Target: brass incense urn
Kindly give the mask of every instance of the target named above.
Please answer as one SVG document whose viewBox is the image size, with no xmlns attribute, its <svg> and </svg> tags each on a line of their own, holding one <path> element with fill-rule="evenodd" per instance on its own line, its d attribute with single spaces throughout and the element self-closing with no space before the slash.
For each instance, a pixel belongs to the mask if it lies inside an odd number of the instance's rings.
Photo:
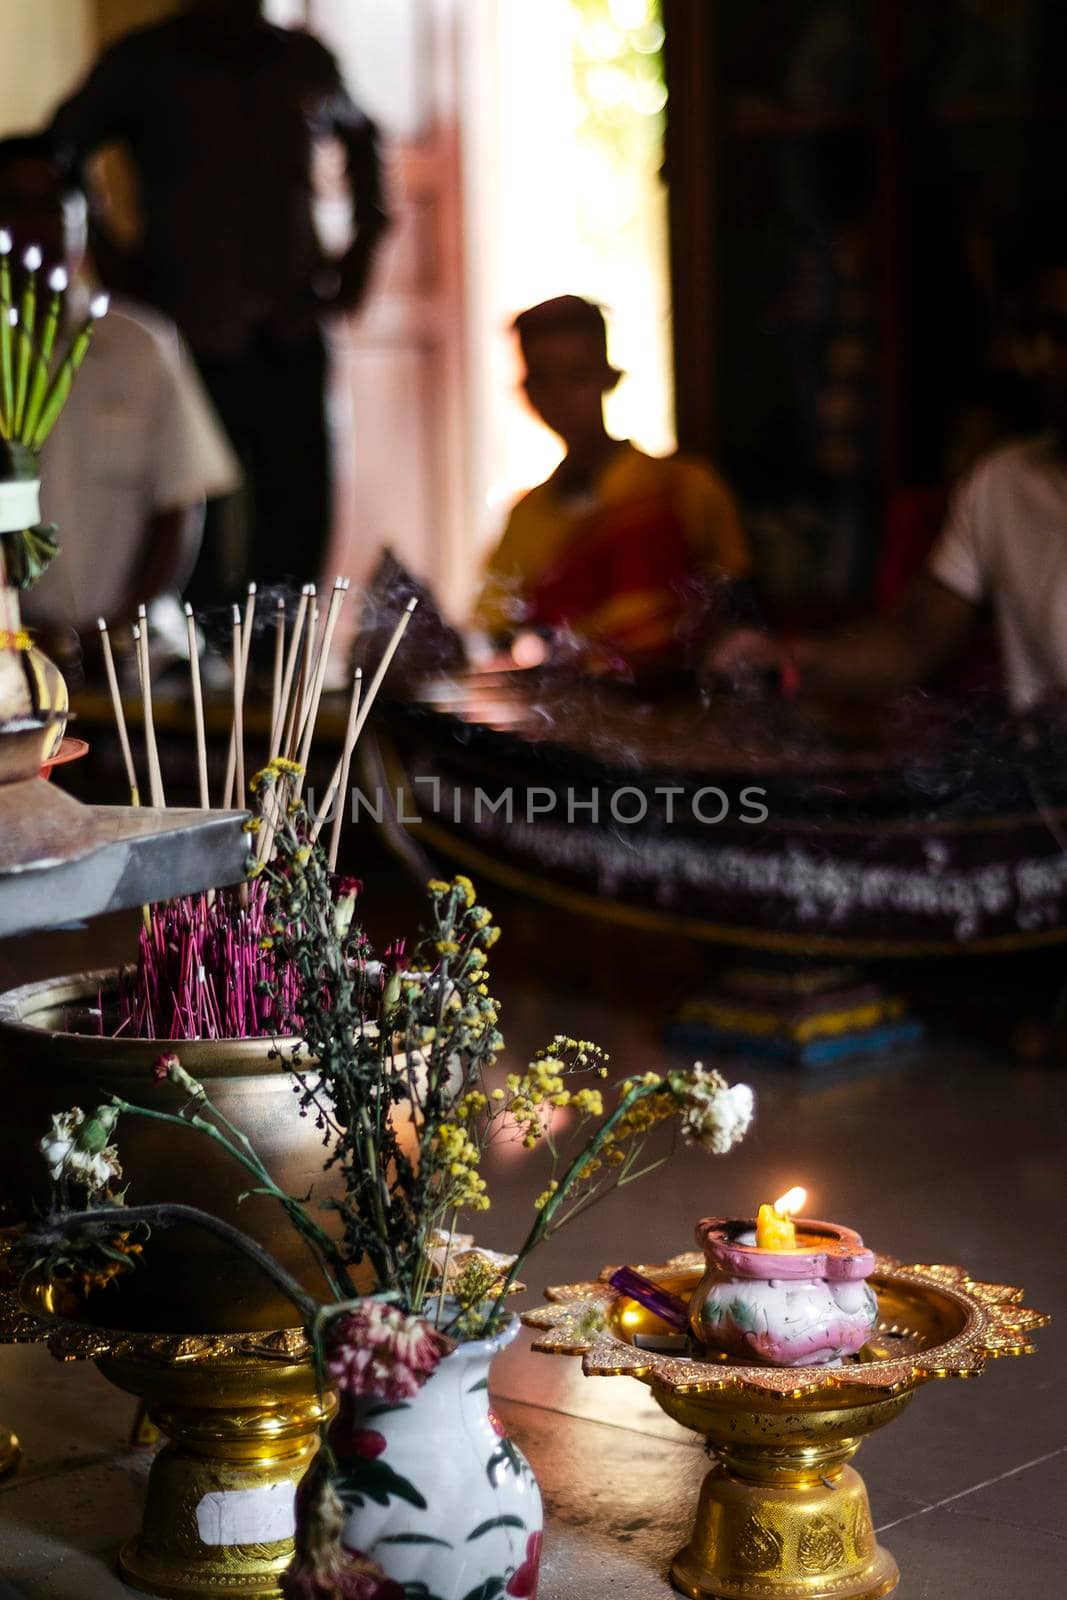
<svg viewBox="0 0 1067 1600">
<path fill-rule="evenodd" d="M 280 1578 L 293 1557 L 294 1492 L 318 1446 L 318 1428 L 333 1413 L 333 1396 L 318 1392 L 312 1356 L 302 1329 L 244 1335 L 158 1335 L 102 1329 L 59 1312 L 46 1288 L 36 1294 L 24 1288 L 21 1296 L 0 1295 L 0 1339 L 45 1339 L 53 1356 L 62 1361 L 93 1360 L 107 1379 L 145 1403 L 147 1421 L 166 1441 L 152 1462 L 141 1528 L 123 1544 L 117 1556 L 121 1577 L 142 1594 L 174 1600 L 222 1600 L 227 1595 L 248 1600 L 281 1600 Z"/>
<path fill-rule="evenodd" d="M 136 1271 L 82 1299 L 8 1281 L 0 1296 L 0 1341 L 45 1340 L 59 1360 L 93 1360 L 109 1381 L 142 1401 L 148 1421 L 165 1439 L 150 1471 L 142 1526 L 118 1553 L 121 1576 L 139 1592 L 174 1600 L 280 1600 L 279 1580 L 293 1554 L 294 1490 L 318 1444 L 318 1426 L 331 1413 L 333 1397 L 319 1393 L 312 1356 L 290 1301 L 249 1261 L 199 1229 L 184 1226 L 157 1230 Z M 52 1114 L 77 1104 L 89 1109 L 115 1093 L 159 1109 L 178 1110 L 181 1092 L 151 1077 L 160 1042 L 103 1035 L 95 1012 L 115 981 L 113 972 L 93 972 L 32 984 L 0 996 L 0 1085 L 13 1112 L 0 1129 L 0 1173 L 14 1200 L 45 1196 L 47 1171 L 37 1147 Z M 197 1133 L 131 1116 L 122 1121 L 123 1172 L 138 1203 L 185 1200 L 239 1226 L 280 1260 L 311 1294 L 320 1288 L 312 1260 L 275 1200 L 255 1196 L 237 1203 L 248 1178 L 226 1153 Z M 249 1136 L 287 1193 L 324 1195 L 321 1138 L 312 1118 L 301 1119 L 290 1076 L 268 1039 L 181 1042 L 181 1058 L 237 1130 Z"/>
<path fill-rule="evenodd" d="M 671 1564 L 671 1581 L 682 1594 L 703 1600 L 875 1600 L 896 1588 L 900 1574 L 891 1554 L 877 1543 L 864 1482 L 850 1463 L 866 1435 L 892 1422 L 931 1378 L 978 1375 L 992 1357 L 1031 1353 L 1030 1333 L 1049 1319 L 1021 1305 L 1021 1290 L 975 1281 L 959 1266 L 908 1266 L 878 1255 L 866 1282 L 878 1302 L 876 1324 L 860 1353 L 836 1365 L 782 1366 L 743 1363 L 704 1348 L 609 1283 L 617 1268 L 606 1267 L 597 1280 L 548 1289 L 549 1306 L 525 1313 L 522 1321 L 536 1330 L 535 1350 L 581 1356 L 587 1376 L 631 1375 L 646 1384 L 666 1414 L 704 1437 L 714 1461 L 701 1489 L 692 1536 Z M 705 1257 L 694 1252 L 637 1272 L 687 1302 L 706 1274 Z"/>
</svg>

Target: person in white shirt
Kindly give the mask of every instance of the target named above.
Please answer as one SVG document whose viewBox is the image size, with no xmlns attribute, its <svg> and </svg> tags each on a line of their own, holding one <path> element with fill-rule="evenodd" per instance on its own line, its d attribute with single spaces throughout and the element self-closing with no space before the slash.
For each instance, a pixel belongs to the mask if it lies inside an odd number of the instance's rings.
<svg viewBox="0 0 1067 1600">
<path fill-rule="evenodd" d="M 66 406 L 41 452 L 42 521 L 57 523 L 60 553 L 35 586 L 22 596 L 22 612 L 27 623 L 59 642 L 64 630 L 75 629 L 87 642 L 95 637 L 98 616 L 117 624 L 134 618 L 138 605 L 179 588 L 193 567 L 199 543 L 205 497 L 232 492 L 240 483 L 240 468 L 173 325 L 158 314 L 130 303 L 116 302 L 99 322 Z M 62 168 L 45 136 L 28 136 L 0 141 L 0 223 L 13 234 L 17 261 L 26 246 L 37 244 L 45 257 L 38 281 L 45 283 L 52 268 L 63 265 L 71 278 L 66 300 L 71 323 L 83 321 L 90 291 L 84 272 L 87 206 L 79 176 Z"/>
<path fill-rule="evenodd" d="M 1011 706 L 1022 711 L 1067 686 L 1067 249 L 1042 267 L 1034 281 L 1031 360 L 1049 427 L 1036 437 L 1003 445 L 982 460 L 957 489 L 945 526 L 924 567 L 893 612 L 826 636 L 800 639 L 788 647 L 767 633 L 739 629 L 717 642 L 706 663 L 711 675 L 737 679 L 758 671 L 779 669 L 783 680 L 807 692 L 854 699 L 880 699 L 931 677 L 963 648 L 987 601 L 993 605 Z"/>
</svg>

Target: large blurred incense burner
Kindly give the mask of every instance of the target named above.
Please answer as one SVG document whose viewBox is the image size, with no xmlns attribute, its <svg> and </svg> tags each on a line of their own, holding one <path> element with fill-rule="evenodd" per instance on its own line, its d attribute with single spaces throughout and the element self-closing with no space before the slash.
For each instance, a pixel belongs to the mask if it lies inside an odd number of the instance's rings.
<svg viewBox="0 0 1067 1600">
<path fill-rule="evenodd" d="M 702 1487 L 692 1536 L 671 1565 L 674 1587 L 699 1600 L 873 1600 L 894 1590 L 900 1577 L 893 1557 L 876 1542 L 865 1485 L 849 1463 L 867 1434 L 889 1423 L 908 1405 L 917 1389 L 933 1378 L 977 1376 L 993 1357 L 1031 1353 L 1030 1333 L 1048 1318 L 1021 1305 L 1022 1290 L 975 1281 L 959 1266 L 906 1266 L 879 1256 L 867 1281 L 877 1301 L 877 1324 L 859 1354 L 837 1365 L 777 1366 L 739 1362 L 680 1338 L 674 1326 L 609 1284 L 616 1268 L 605 1268 L 597 1281 L 551 1287 L 548 1307 L 523 1314 L 523 1322 L 537 1330 L 533 1348 L 552 1354 L 581 1355 L 587 1376 L 631 1375 L 647 1385 L 666 1414 L 704 1437 L 715 1462 Z M 677 1299 L 692 1297 L 706 1271 L 705 1259 L 694 1251 L 639 1271 Z"/>
<path fill-rule="evenodd" d="M 1067 727 L 1059 713 L 1021 732 L 1000 714 L 918 699 L 876 711 L 721 698 L 703 705 L 694 690 L 569 681 L 541 671 L 498 670 L 427 680 L 416 698 L 395 709 L 382 750 L 388 792 L 400 790 L 413 841 L 555 905 L 626 924 L 767 951 L 851 958 L 988 951 L 1037 945 L 1067 937 L 1067 882 L 1061 845 L 1067 825 Z"/>
</svg>

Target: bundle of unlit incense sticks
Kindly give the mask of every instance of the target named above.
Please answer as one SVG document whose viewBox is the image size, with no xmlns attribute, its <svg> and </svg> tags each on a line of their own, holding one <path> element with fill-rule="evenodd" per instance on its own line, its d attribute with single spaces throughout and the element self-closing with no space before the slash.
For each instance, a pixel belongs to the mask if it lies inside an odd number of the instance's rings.
<svg viewBox="0 0 1067 1600">
<path fill-rule="evenodd" d="M 118 1031 L 134 1036 L 167 1039 L 256 1037 L 284 1032 L 294 1024 L 299 1004 L 293 973 L 280 970 L 266 932 L 266 893 L 261 880 L 145 908 L 136 968 L 120 984 Z M 321 616 L 314 585 L 303 586 L 290 624 L 286 599 L 279 596 L 274 609 L 270 728 L 266 760 L 288 763 L 265 793 L 259 829 L 251 838 L 256 862 L 271 860 L 278 822 L 302 794 L 313 746 L 334 633 L 351 584 L 339 576 Z M 411 599 L 402 613 L 365 692 L 361 667 L 353 672 L 343 741 L 322 806 L 311 820 L 308 842 L 315 845 L 326 820 L 332 816 L 327 865 L 336 872 L 353 753 L 418 600 Z M 250 583 L 244 609 L 232 607 L 232 719 L 221 807 L 227 809 L 246 798 L 245 696 L 256 617 L 257 585 Z M 147 619 L 143 605 L 133 632 L 144 728 L 149 796 L 152 807 L 167 806 L 154 722 Z M 198 631 L 191 605 L 185 605 L 200 805 L 211 808 Z M 141 805 L 141 797 L 107 624 L 101 617 L 99 627 L 107 679 L 133 806 Z"/>
</svg>

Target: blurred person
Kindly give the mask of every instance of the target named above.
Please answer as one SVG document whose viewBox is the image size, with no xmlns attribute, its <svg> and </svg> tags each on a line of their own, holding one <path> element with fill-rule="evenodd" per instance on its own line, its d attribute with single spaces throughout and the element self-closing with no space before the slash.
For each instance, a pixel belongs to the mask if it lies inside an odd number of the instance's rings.
<svg viewBox="0 0 1067 1600">
<path fill-rule="evenodd" d="M 23 599 L 22 614 L 60 656 L 73 650 L 72 629 L 94 642 L 98 615 L 115 624 L 135 618 L 137 606 L 178 589 L 195 561 L 206 495 L 230 492 L 240 483 L 240 471 L 174 327 L 155 313 L 118 300 L 99 323 L 70 396 L 41 453 L 41 519 L 58 524 L 60 555 Z M 41 287 L 55 267 L 64 267 L 71 281 L 66 296 L 67 333 L 84 321 L 92 289 L 86 265 L 87 201 L 80 175 L 62 165 L 47 135 L 0 139 L 0 223 L 13 234 L 16 263 L 30 244 L 42 249 Z"/>
<path fill-rule="evenodd" d="M 534 413 L 565 443 L 566 456 L 547 481 L 518 500 L 488 565 L 484 587 L 475 609 L 474 624 L 500 642 L 526 629 L 575 635 L 588 665 L 616 671 L 680 664 L 711 611 L 720 610 L 729 583 L 748 578 L 749 553 L 730 491 L 707 466 L 681 457 L 655 458 L 607 433 L 603 403 L 622 375 L 608 360 L 605 319 L 600 306 L 568 294 L 521 312 L 514 324 L 525 366 L 523 387 Z"/>
<path fill-rule="evenodd" d="M 825 636 L 802 638 L 789 643 L 752 628 L 735 629 L 715 642 L 705 667 L 710 675 L 743 684 L 757 674 L 777 671 L 786 689 L 853 699 L 880 699 L 927 680 L 961 655 L 988 601 L 994 612 L 1008 697 L 1014 709 L 1025 709 L 1067 686 L 1067 241 L 1048 254 L 1032 277 L 1029 335 L 1030 375 L 1037 382 L 1045 428 L 1034 436 L 1002 444 L 980 460 L 958 485 L 946 522 L 926 561 L 890 613 Z"/>
<path fill-rule="evenodd" d="M 100 260 L 106 282 L 125 272 L 138 293 L 175 321 L 192 348 L 207 387 L 242 461 L 246 476 L 244 554 L 235 561 L 225 555 L 227 513 L 213 506 L 193 590 L 196 599 L 223 600 L 248 576 L 264 582 L 317 580 L 329 531 L 332 481 L 325 404 L 328 357 L 319 318 L 324 310 L 352 310 L 362 299 L 377 244 L 386 226 L 376 128 L 349 96 L 331 52 L 306 32 L 273 27 L 261 14 L 259 0 L 195 0 L 182 14 L 124 37 L 105 51 L 80 90 L 57 111 L 53 133 L 81 159 L 111 141 L 125 145 L 137 175 L 145 233 L 137 258 L 124 257 L 113 242 Z M 317 141 L 332 136 L 343 146 L 355 228 L 354 243 L 338 261 L 325 259 L 313 222 L 313 150 Z"/>
</svg>

